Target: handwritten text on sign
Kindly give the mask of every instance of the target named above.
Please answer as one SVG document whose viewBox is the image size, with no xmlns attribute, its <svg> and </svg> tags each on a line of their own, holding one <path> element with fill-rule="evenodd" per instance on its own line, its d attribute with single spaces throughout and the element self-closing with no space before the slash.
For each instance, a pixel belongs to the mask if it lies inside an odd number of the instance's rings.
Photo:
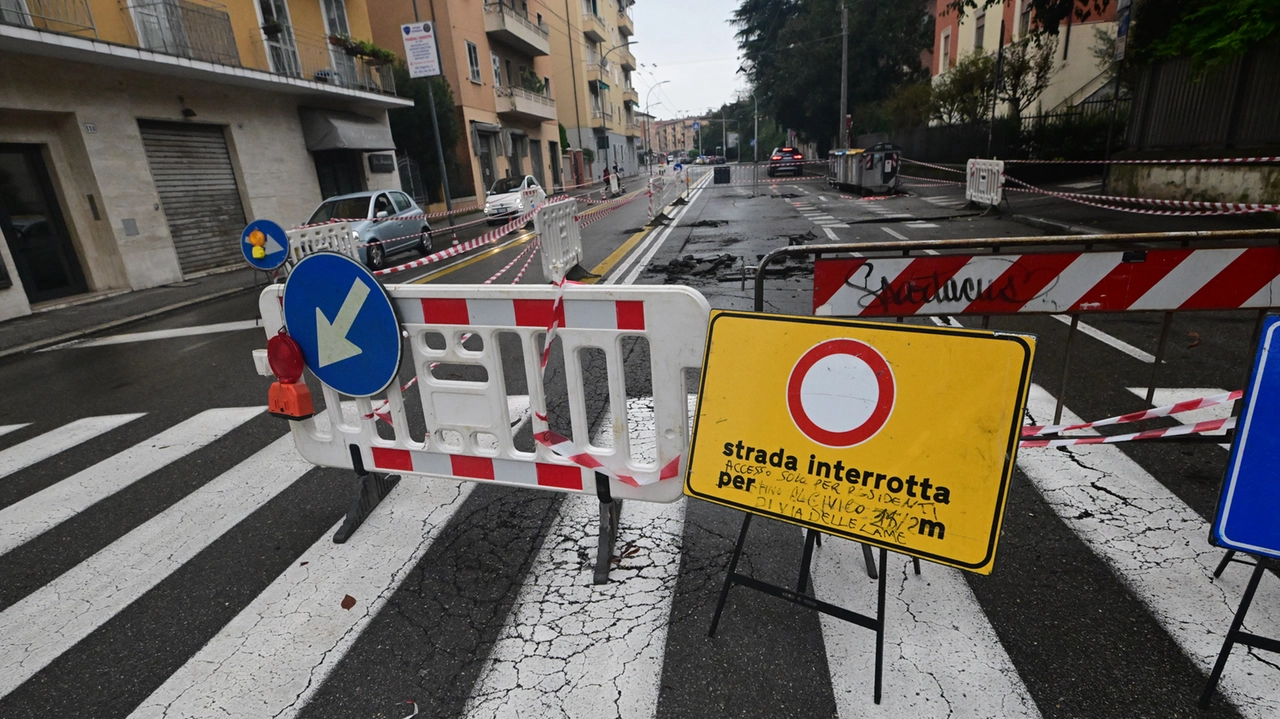
<svg viewBox="0 0 1280 719">
<path fill-rule="evenodd" d="M 712 318 L 686 486 L 688 495 L 981 573 L 991 570 L 1027 392 L 1034 338 L 980 331 L 717 311 Z"/>
</svg>

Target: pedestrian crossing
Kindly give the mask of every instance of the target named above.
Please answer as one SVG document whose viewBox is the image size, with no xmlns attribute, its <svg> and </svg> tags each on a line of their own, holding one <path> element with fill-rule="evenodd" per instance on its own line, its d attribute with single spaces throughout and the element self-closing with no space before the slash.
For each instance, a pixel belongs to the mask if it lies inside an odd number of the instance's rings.
<svg viewBox="0 0 1280 719">
<path fill-rule="evenodd" d="M 792 202 L 792 205 L 807 219 L 817 225 L 824 228 L 849 228 L 848 224 L 823 211 L 820 210 L 810 203 L 806 202 Z"/>
<path fill-rule="evenodd" d="M 929 195 L 925 195 L 920 198 L 937 206 L 951 208 L 959 208 L 965 206 L 968 202 L 962 197 L 943 196 Z"/>
<path fill-rule="evenodd" d="M 472 483 L 402 480 L 346 545 L 331 542 L 341 516 L 257 593 L 230 607 L 230 619 L 130 705 L 92 712 L 91 716 L 168 717 L 347 716 L 331 685 L 366 685 L 369 693 L 385 692 L 384 716 L 393 716 L 410 696 L 383 689 L 380 661 L 403 662 L 383 644 L 390 628 L 414 627 L 414 640 L 449 652 L 449 633 L 421 616 L 408 626 L 401 616 L 408 584 L 428 583 L 430 557 L 465 555 L 472 544 L 457 541 L 453 527 L 477 520 L 477 503 L 495 494 Z M 667 505 L 630 502 L 624 508 L 611 584 L 596 586 L 589 580 L 598 504 L 589 497 L 574 496 L 547 503 L 546 531 L 507 528 L 527 540 L 528 567 L 464 673 L 438 674 L 429 665 L 403 672 L 426 686 L 451 685 L 466 698 L 440 716 L 688 716 L 695 708 L 670 704 L 670 683 L 713 680 L 682 675 L 684 659 L 668 657 L 670 619 L 696 610 L 681 603 L 689 531 L 685 501 Z M 291 511 L 274 503 L 306 477 L 339 471 L 313 468 L 297 455 L 290 436 L 264 418 L 278 435 L 178 500 L 0 611 L 0 716 L 35 716 L 45 675 L 132 608 L 150 603 L 157 586 L 218 547 L 220 539 L 264 511 Z M 823 615 L 818 623 L 827 677 L 839 717 L 1066 717 L 1048 700 L 1021 652 L 1012 652 L 1005 619 L 960 571 L 926 563 L 918 576 L 902 556 L 890 554 L 884 703 L 871 704 L 872 633 Z M 1245 571 L 1210 577 L 1221 553 L 1207 544 L 1207 520 L 1115 444 L 1020 452 L 1019 472 L 1056 517 L 1137 600 L 1199 672 L 1207 672 L 1247 579 Z M 0 558 L 78 516 L 89 507 L 175 463 L 202 461 L 214 442 L 242 433 L 263 407 L 207 409 L 0 509 Z M 813 590 L 819 598 L 862 612 L 874 606 L 876 584 L 868 578 L 859 544 L 829 537 L 814 554 Z M 80 449 L 87 443 L 144 415 L 89 416 L 58 427 L 22 427 L 42 432 L 0 450 L 10 476 Z M 1238 717 L 1280 716 L 1280 668 L 1269 655 L 1238 650 L 1228 665 L 1220 689 Z M 1264 581 L 1249 620 L 1253 632 L 1280 637 L 1280 587 Z M 498 602 L 484 591 L 499 570 L 479 565 L 464 584 L 441 584 L 447 590 Z M 1054 398 L 1036 385 L 1028 407 L 1029 423 L 1052 417 Z M 785 661 L 785 648 L 761 646 L 759 655 L 733 658 L 724 671 L 732 676 L 737 662 Z M 1162 388 L 1156 404 L 1220 392 L 1214 388 Z M 644 398 L 630 398 L 628 426 L 642 427 L 653 411 Z M 730 621 L 750 625 L 752 604 L 740 598 Z M 734 537 L 717 535 L 715 551 L 726 560 Z M 713 601 L 718 584 L 698 591 L 700 608 Z M 1089 587 L 1058 587 L 1088 604 Z M 774 716 L 766 706 L 738 714 Z M 600 428 L 592 444 L 608 445 Z M 1079 421 L 1068 408 L 1062 421 Z M 1114 637 L 1119 652 L 1128 639 Z"/>
</svg>

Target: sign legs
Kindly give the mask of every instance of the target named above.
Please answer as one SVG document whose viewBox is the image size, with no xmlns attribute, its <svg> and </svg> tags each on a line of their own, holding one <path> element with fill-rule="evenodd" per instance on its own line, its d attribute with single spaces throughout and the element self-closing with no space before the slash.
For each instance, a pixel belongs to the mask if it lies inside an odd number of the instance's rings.
<svg viewBox="0 0 1280 719">
<path fill-rule="evenodd" d="M 1280 653 L 1280 640 L 1254 635 L 1241 630 L 1244 621 L 1261 579 L 1269 564 L 1266 559 L 1259 557 L 1211 674 L 1201 696 L 1199 704 L 1201 708 L 1208 708 L 1234 644 L 1240 644 L 1273 652 Z"/>
<path fill-rule="evenodd" d="M 876 633 L 876 652 L 874 686 L 874 702 L 880 704 L 882 688 L 884 631 L 884 612 L 886 597 L 887 573 L 887 549 L 880 548 L 880 569 L 878 573 L 878 588 L 877 611 L 874 618 L 823 601 L 804 593 L 809 581 L 813 548 L 820 540 L 817 531 L 811 529 L 807 531 L 800 572 L 796 591 L 767 583 L 736 571 L 753 515 L 746 513 L 714 614 L 708 636 L 714 637 L 731 587 L 737 584 L 872 630 Z M 874 571 L 874 564 L 868 562 L 868 572 Z M 865 554 L 870 555 L 870 548 L 864 544 Z"/>
<path fill-rule="evenodd" d="M 594 571 L 594 584 L 599 585 L 607 583 L 617 536 L 622 500 L 613 499 L 609 490 L 608 476 L 596 472 L 597 492 L 600 502 L 600 513 L 597 556 Z"/>
<path fill-rule="evenodd" d="M 354 487 L 354 493 L 343 524 L 333 536 L 333 543 L 344 544 L 381 501 L 400 482 L 400 477 L 371 473 L 364 469 L 358 445 L 350 445 L 350 449 L 354 469 L 357 475 Z"/>
</svg>

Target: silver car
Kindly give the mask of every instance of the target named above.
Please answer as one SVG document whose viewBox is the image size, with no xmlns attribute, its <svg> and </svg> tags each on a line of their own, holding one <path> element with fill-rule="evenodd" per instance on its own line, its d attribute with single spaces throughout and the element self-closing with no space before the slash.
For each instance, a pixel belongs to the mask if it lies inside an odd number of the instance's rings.
<svg viewBox="0 0 1280 719">
<path fill-rule="evenodd" d="M 403 192 L 392 190 L 379 190 L 336 196 L 325 200 L 315 211 L 306 224 L 313 224 L 335 220 L 344 220 L 350 222 L 360 261 L 373 270 L 384 268 L 388 255 L 414 248 L 424 256 L 432 253 L 431 229 L 422 209 Z"/>
</svg>

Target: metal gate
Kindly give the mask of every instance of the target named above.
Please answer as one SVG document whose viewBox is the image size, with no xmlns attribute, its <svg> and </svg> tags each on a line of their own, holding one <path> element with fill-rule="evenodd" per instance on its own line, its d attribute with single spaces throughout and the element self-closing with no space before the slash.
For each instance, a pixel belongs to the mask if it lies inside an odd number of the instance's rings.
<svg viewBox="0 0 1280 719">
<path fill-rule="evenodd" d="M 240 263 L 242 259 L 238 239 L 247 221 L 222 128 L 218 126 L 139 121 L 139 126 L 150 168 L 164 211 L 183 275 Z"/>
</svg>

